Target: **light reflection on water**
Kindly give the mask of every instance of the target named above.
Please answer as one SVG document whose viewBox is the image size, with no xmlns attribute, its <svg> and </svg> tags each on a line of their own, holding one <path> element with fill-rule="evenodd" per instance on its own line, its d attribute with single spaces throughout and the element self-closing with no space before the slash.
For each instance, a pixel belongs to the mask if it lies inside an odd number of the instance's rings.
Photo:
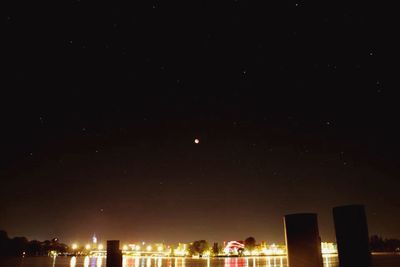
<svg viewBox="0 0 400 267">
<path fill-rule="evenodd" d="M 70 263 L 70 267 L 75 267 L 76 265 L 76 257 L 71 257 Z"/>
<path fill-rule="evenodd" d="M 186 265 L 189 267 L 287 267 L 286 257 L 282 256 L 252 257 L 248 257 L 240 258 L 236 257 L 226 258 L 202 258 L 198 259 L 186 258 L 180 258 L 146 257 L 124 256 L 123 259 L 123 267 L 186 267 Z M 104 257 L 91 257 L 87 256 L 85 257 L 71 257 L 69 267 L 105 267 L 105 262 Z M 323 255 L 324 267 L 338 267 L 338 262 L 337 257 L 334 255 Z M 52 267 L 57 267 L 59 265 L 54 262 Z"/>
<path fill-rule="evenodd" d="M 202 259 L 182 258 L 135 257 L 126 257 L 124 260 L 125 267 L 287 267 L 286 257 L 255 257 L 233 258 L 206 258 Z M 0 267 L 7 267 L 63 267 L 106 267 L 106 262 L 105 257 L 64 257 L 60 256 L 58 257 L 0 257 Z M 400 254 L 383 255 L 373 255 L 372 259 L 374 267 L 400 267 Z M 336 256 L 325 255 L 323 258 L 325 267 L 338 267 L 338 260 Z"/>
</svg>

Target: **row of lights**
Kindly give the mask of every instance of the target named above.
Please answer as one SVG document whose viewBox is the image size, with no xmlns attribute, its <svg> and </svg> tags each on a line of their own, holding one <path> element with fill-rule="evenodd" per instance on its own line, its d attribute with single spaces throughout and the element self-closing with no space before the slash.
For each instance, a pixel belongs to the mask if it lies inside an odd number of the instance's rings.
<svg viewBox="0 0 400 267">
<path fill-rule="evenodd" d="M 140 251 L 141 247 L 138 245 L 132 245 L 133 249 L 137 251 Z M 78 245 L 76 243 L 72 244 L 72 250 L 76 250 L 78 249 Z M 153 250 L 153 247 L 150 245 L 149 244 L 146 248 L 146 250 L 150 252 L 151 251 Z M 98 250 L 103 250 L 104 248 L 105 247 L 101 244 L 100 243 L 97 247 Z M 88 244 L 84 246 L 86 250 L 90 250 L 92 245 Z M 160 252 L 163 251 L 163 246 L 158 246 L 156 250 Z M 122 249 L 126 251 L 129 250 L 129 246 L 128 245 L 124 245 Z"/>
<path fill-rule="evenodd" d="M 132 248 L 132 250 L 139 251 L 140 251 L 141 248 L 140 245 L 130 245 Z M 146 251 L 150 252 L 151 250 L 152 252 L 153 248 L 151 245 L 147 245 L 146 247 Z M 160 252 L 164 250 L 163 247 L 164 246 L 158 246 L 156 250 Z M 124 245 L 123 248 L 124 251 L 129 250 L 129 246 L 128 245 Z"/>
<path fill-rule="evenodd" d="M 71 246 L 73 250 L 77 250 L 78 249 L 78 245 L 74 243 L 75 244 L 71 244 L 73 245 Z M 85 247 L 86 250 L 90 250 L 91 249 L 91 245 L 90 244 L 86 244 Z M 100 244 L 96 247 L 100 250 L 103 250 L 104 246 L 101 244 Z"/>
<path fill-rule="evenodd" d="M 337 253 L 337 248 L 331 243 L 322 242 L 322 253 L 325 254 L 333 253 Z M 275 244 L 273 244 L 270 249 L 264 248 L 262 251 L 263 253 L 268 254 L 285 254 L 284 250 L 280 249 L 277 248 Z M 140 251 L 141 248 L 140 245 L 131 245 L 132 249 L 136 251 Z M 151 245 L 147 245 L 149 246 L 146 246 L 146 251 L 150 252 L 154 249 Z M 75 243 L 71 245 L 73 250 L 77 250 L 79 246 Z M 104 246 L 100 243 L 97 247 L 98 250 L 103 250 Z M 86 250 L 90 250 L 92 245 L 88 244 L 84 246 Z M 164 250 L 162 246 L 158 246 L 157 249 L 158 252 L 162 252 Z M 129 246 L 128 245 L 124 245 L 122 249 L 125 251 L 129 250 Z M 248 252 L 249 255 L 257 254 L 256 250 L 252 252 Z M 184 250 L 182 251 L 185 251 L 186 247 L 186 245 L 184 245 Z"/>
</svg>

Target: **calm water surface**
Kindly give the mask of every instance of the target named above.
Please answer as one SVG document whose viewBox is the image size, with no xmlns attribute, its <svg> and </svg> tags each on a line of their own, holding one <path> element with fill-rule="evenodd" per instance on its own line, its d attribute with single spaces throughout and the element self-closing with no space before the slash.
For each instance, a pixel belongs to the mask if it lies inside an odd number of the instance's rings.
<svg viewBox="0 0 400 267">
<path fill-rule="evenodd" d="M 123 263 L 124 267 L 287 267 L 286 261 L 286 257 L 257 257 L 235 258 L 213 258 L 209 259 L 175 258 L 145 257 L 124 257 Z M 48 257 L 27 257 L 25 258 L 0 258 L 0 267 L 105 267 L 105 257 L 58 257 L 54 258 Z M 400 266 L 400 255 L 381 255 L 373 257 L 374 267 L 395 267 Z M 338 260 L 336 256 L 324 256 L 324 267 L 338 267 Z"/>
</svg>

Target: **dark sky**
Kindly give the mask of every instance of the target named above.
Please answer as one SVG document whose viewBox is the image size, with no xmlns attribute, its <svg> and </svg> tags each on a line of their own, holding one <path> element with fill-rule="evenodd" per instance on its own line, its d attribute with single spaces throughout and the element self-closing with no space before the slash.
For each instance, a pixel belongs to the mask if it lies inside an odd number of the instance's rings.
<svg viewBox="0 0 400 267">
<path fill-rule="evenodd" d="M 325 240 L 334 241 L 331 208 L 337 205 L 360 203 L 366 205 L 371 234 L 400 238 L 399 161 L 399 105 L 389 73 L 394 71 L 390 8 L 373 1 L 196 1 L 130 1 L 129 5 L 114 1 L 75 1 L 34 1 L 8 1 L 2 13 L 2 72 L 1 86 L 0 227 L 11 234 L 41 239 L 57 237 L 66 242 L 87 240 L 95 232 L 102 239 L 140 240 L 173 242 L 206 239 L 213 241 L 243 239 L 251 235 L 260 240 L 283 242 L 282 215 L 297 212 L 318 212 L 321 236 Z"/>
</svg>

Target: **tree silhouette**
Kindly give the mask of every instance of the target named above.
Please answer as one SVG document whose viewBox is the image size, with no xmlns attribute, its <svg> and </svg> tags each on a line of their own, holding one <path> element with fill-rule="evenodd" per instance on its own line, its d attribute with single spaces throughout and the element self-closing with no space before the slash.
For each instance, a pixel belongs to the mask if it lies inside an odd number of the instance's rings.
<svg viewBox="0 0 400 267">
<path fill-rule="evenodd" d="M 256 246 L 256 241 L 254 237 L 249 237 L 245 239 L 244 244 L 246 249 L 250 251 L 254 250 L 254 249 Z"/>
<path fill-rule="evenodd" d="M 0 230 L 0 256 L 20 256 L 24 253 L 28 256 L 35 256 L 48 255 L 49 251 L 66 252 L 68 248 L 68 246 L 62 243 L 59 243 L 58 239 L 54 239 L 50 241 L 48 240 L 42 242 L 35 240 L 29 241 L 24 237 L 19 237 L 9 238 L 7 232 Z"/>
<path fill-rule="evenodd" d="M 194 241 L 189 247 L 189 252 L 191 255 L 195 255 L 197 254 L 201 256 L 205 251 L 209 250 L 209 245 L 207 241 L 205 240 L 197 240 L 199 241 Z"/>
</svg>

